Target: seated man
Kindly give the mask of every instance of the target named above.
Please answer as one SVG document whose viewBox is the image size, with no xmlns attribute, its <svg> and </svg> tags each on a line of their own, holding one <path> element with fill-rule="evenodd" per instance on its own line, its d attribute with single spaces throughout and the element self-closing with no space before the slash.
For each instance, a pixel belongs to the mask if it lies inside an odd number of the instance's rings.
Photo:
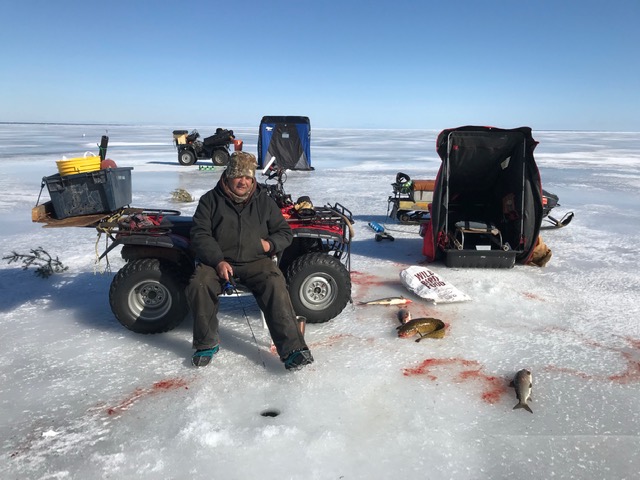
<svg viewBox="0 0 640 480">
<path fill-rule="evenodd" d="M 251 291 L 264 314 L 271 336 L 280 358 L 288 369 L 297 369 L 313 362 L 313 358 L 300 331 L 282 272 L 272 260 L 272 256 L 290 246 L 293 237 L 291 229 L 275 202 L 255 180 L 256 160 L 252 154 L 240 151 L 232 154 L 229 164 L 215 187 L 201 197 L 193 218 L 194 225 L 191 231 L 192 246 L 198 259 L 198 263 L 186 291 L 194 321 L 193 346 L 196 350 L 192 357 L 193 366 L 200 367 L 208 365 L 219 348 L 218 322 L 217 313 L 223 283 L 235 277 Z"/>
</svg>

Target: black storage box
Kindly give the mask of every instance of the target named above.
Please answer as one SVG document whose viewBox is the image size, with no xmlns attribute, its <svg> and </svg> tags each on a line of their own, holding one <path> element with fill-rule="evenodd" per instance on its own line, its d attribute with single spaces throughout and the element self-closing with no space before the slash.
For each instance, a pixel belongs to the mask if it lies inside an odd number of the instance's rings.
<svg viewBox="0 0 640 480">
<path fill-rule="evenodd" d="M 55 218 L 62 219 L 69 217 L 111 212 L 130 204 L 132 200 L 131 173 L 132 167 L 102 169 L 90 172 L 62 176 L 58 174 L 43 178 L 43 183 L 46 183 L 53 207 Z"/>
<path fill-rule="evenodd" d="M 222 146 L 231 143 L 234 137 L 233 131 L 231 130 L 222 129 L 218 128 L 215 134 L 211 136 L 207 137 L 203 139 L 203 144 L 209 146 Z"/>
<path fill-rule="evenodd" d="M 517 253 L 515 250 L 503 251 L 505 250 L 464 250 L 450 249 L 445 251 L 445 262 L 447 267 L 458 268 L 511 268 L 514 266 Z"/>
</svg>

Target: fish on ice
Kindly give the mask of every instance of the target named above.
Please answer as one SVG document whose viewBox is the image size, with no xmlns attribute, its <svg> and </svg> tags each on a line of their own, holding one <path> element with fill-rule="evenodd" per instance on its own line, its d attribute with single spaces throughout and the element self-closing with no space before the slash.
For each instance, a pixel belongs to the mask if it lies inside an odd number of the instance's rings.
<svg viewBox="0 0 640 480">
<path fill-rule="evenodd" d="M 407 304 L 412 303 L 412 301 L 402 296 L 397 297 L 390 297 L 382 298 L 365 302 L 360 302 L 359 305 L 403 305 Z"/>
<path fill-rule="evenodd" d="M 405 337 L 410 337 L 416 335 L 421 336 L 415 341 L 418 342 L 424 338 L 443 338 L 445 333 L 445 323 L 438 319 L 429 317 L 427 318 L 419 318 L 411 320 L 404 324 L 396 328 L 398 332 L 398 337 L 404 338 Z"/>
<path fill-rule="evenodd" d="M 397 317 L 399 321 L 401 324 L 405 324 L 411 320 L 412 318 L 411 314 L 407 308 L 400 308 L 397 313 Z"/>
<path fill-rule="evenodd" d="M 533 412 L 527 402 L 531 401 L 532 383 L 532 375 L 530 371 L 526 369 L 518 371 L 510 385 L 515 389 L 518 402 L 512 409 L 518 409 L 522 408 L 532 413 Z"/>
</svg>

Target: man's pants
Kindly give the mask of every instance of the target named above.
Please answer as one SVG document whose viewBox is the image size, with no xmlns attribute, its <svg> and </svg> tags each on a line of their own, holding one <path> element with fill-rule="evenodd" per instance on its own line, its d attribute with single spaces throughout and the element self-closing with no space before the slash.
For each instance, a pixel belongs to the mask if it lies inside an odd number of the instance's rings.
<svg viewBox="0 0 640 480">
<path fill-rule="evenodd" d="M 268 258 L 247 264 L 232 265 L 235 277 L 253 293 L 258 305 L 263 312 L 271 336 L 280 358 L 284 360 L 291 352 L 307 347 L 300 331 L 283 274 L 275 263 Z M 219 323 L 217 316 L 219 301 L 219 297 L 222 293 L 222 282 L 214 268 L 203 264 L 198 264 L 187 288 L 186 293 L 194 321 L 193 336 L 193 348 L 198 349 L 211 348 L 219 343 L 218 327 Z"/>
</svg>

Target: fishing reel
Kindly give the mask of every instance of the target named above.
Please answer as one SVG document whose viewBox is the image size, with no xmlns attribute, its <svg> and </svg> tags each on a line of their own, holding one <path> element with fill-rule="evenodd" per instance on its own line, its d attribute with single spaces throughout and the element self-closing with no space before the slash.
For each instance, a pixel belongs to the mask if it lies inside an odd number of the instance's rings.
<svg viewBox="0 0 640 480">
<path fill-rule="evenodd" d="M 236 284 L 233 278 L 230 278 L 230 280 L 223 282 L 222 287 L 222 293 L 225 295 L 233 295 L 233 294 L 236 290 Z"/>
</svg>

